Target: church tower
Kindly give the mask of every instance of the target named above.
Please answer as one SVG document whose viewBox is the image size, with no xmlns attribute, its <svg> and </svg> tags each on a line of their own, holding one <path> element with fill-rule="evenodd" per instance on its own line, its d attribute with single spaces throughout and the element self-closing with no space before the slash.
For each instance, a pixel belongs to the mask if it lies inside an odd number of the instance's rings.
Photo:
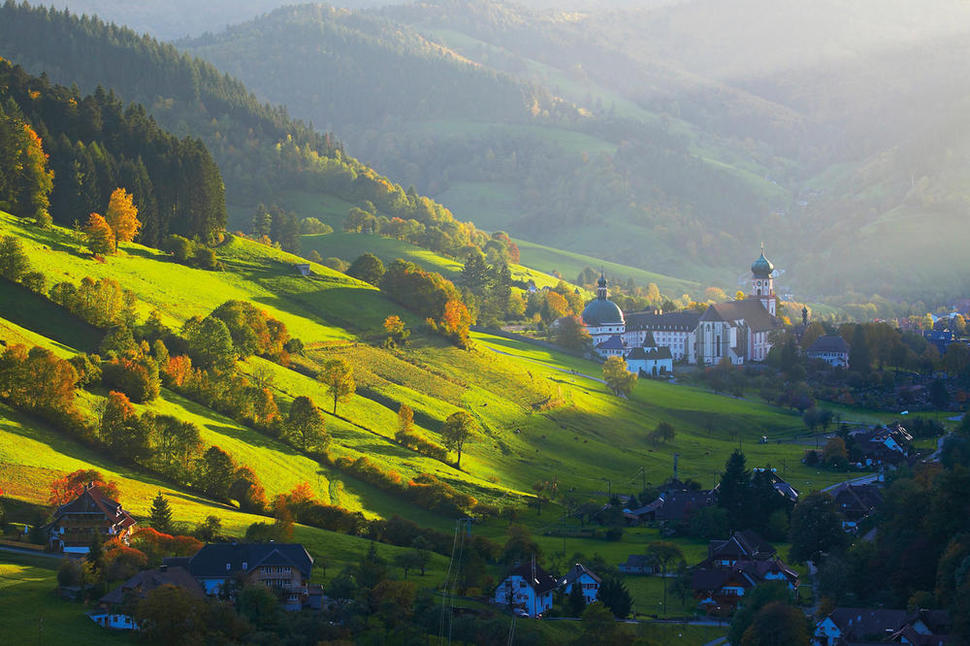
<svg viewBox="0 0 970 646">
<path fill-rule="evenodd" d="M 752 264 L 751 269 L 752 274 L 751 283 L 751 297 L 759 299 L 763 305 L 772 316 L 776 315 L 776 297 L 773 286 L 773 279 L 771 275 L 774 269 L 772 263 L 768 260 L 764 254 L 764 248 L 762 244 L 762 252 L 758 259 Z"/>
</svg>

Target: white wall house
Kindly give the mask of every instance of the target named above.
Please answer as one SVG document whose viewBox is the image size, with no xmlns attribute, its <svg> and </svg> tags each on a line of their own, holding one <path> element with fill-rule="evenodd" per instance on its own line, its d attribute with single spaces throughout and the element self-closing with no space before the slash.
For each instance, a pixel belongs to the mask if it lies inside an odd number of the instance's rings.
<svg viewBox="0 0 970 646">
<path fill-rule="evenodd" d="M 602 581 L 600 577 L 590 570 L 581 564 L 577 563 L 573 567 L 560 581 L 560 586 L 565 594 L 568 595 L 572 593 L 573 587 L 577 585 L 581 587 L 585 601 L 587 605 L 597 600 L 600 586 Z"/>
<path fill-rule="evenodd" d="M 504 580 L 496 587 L 493 600 L 496 605 L 524 611 L 530 617 L 536 618 L 553 607 L 553 592 L 557 586 L 557 580 L 538 566 L 528 563 L 513 569 Z"/>
</svg>

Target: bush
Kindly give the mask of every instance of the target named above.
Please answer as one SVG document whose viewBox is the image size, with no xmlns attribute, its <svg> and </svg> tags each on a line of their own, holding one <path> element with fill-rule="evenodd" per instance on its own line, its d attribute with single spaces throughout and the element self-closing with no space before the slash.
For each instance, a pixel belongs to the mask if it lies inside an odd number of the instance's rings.
<svg viewBox="0 0 970 646">
<path fill-rule="evenodd" d="M 154 359 L 148 356 L 124 356 L 102 364 L 102 383 L 109 389 L 122 392 L 135 402 L 140 403 L 151 401 L 158 397 L 161 384 L 158 365 Z"/>
<path fill-rule="evenodd" d="M 23 275 L 21 281 L 24 286 L 31 291 L 42 295 L 45 292 L 47 279 L 43 273 L 38 271 L 31 271 Z"/>
</svg>

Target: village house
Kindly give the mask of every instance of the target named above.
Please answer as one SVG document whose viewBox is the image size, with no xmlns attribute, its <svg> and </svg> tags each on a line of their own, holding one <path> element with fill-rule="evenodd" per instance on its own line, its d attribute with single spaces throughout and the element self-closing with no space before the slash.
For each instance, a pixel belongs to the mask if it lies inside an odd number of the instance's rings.
<svg viewBox="0 0 970 646">
<path fill-rule="evenodd" d="M 669 347 L 657 347 L 651 334 L 643 347 L 636 347 L 625 355 L 628 370 L 645 377 L 669 375 L 673 373 L 673 360 Z"/>
<path fill-rule="evenodd" d="M 559 582 L 554 577 L 532 561 L 521 565 L 512 570 L 496 588 L 493 600 L 495 604 L 511 608 L 521 612 L 530 617 L 535 618 L 552 608 L 553 602 L 553 592 L 558 586 Z"/>
<path fill-rule="evenodd" d="M 50 551 L 68 554 L 87 554 L 95 537 L 102 542 L 112 539 L 117 539 L 127 544 L 131 529 L 136 523 L 133 517 L 117 502 L 107 497 L 99 485 L 88 483 L 77 498 L 57 508 L 50 523 L 44 527 L 48 535 Z"/>
<path fill-rule="evenodd" d="M 163 564 L 159 568 L 140 572 L 101 598 L 96 609 L 87 613 L 92 620 L 102 627 L 119 630 L 135 630 L 139 628 L 134 618 L 130 613 L 135 604 L 146 597 L 153 590 L 164 585 L 172 585 L 180 588 L 196 599 L 203 599 L 205 595 L 202 588 L 192 575 L 184 567 L 173 567 Z"/>
<path fill-rule="evenodd" d="M 602 578 L 581 564 L 576 563 L 559 582 L 560 587 L 567 596 L 572 592 L 573 586 L 578 585 L 581 587 L 585 602 L 588 605 L 597 600 Z"/>
<path fill-rule="evenodd" d="M 709 490 L 690 490 L 684 489 L 669 489 L 659 494 L 658 498 L 648 504 L 627 512 L 631 518 L 640 523 L 651 522 L 678 523 L 687 521 L 692 513 L 697 510 L 714 504 L 714 493 Z"/>
<path fill-rule="evenodd" d="M 843 517 L 842 526 L 845 531 L 854 533 L 858 528 L 859 524 L 866 519 L 883 500 L 880 488 L 873 484 L 853 484 L 846 482 L 825 491 L 833 500 Z"/>
<path fill-rule="evenodd" d="M 631 554 L 624 563 L 618 564 L 617 569 L 624 574 L 649 575 L 654 573 L 655 569 L 653 562 L 644 554 Z"/>
<path fill-rule="evenodd" d="M 271 543 L 262 544 L 224 543 L 206 545 L 190 559 L 165 559 L 168 565 L 183 565 L 201 586 L 206 594 L 212 596 L 233 596 L 236 586 L 259 584 L 278 592 L 281 596 L 282 605 L 288 610 L 298 610 L 306 606 L 319 607 L 322 596 L 322 588 L 309 584 L 314 560 L 301 544 Z"/>
<path fill-rule="evenodd" d="M 848 369 L 849 363 L 850 346 L 840 335 L 822 335 L 807 349 L 806 354 L 809 359 L 822 360 L 831 366 Z"/>
<path fill-rule="evenodd" d="M 847 646 L 853 644 L 886 642 L 908 644 L 915 646 L 942 646 L 953 643 L 949 637 L 951 621 L 947 612 L 939 610 L 918 610 L 913 612 L 899 609 L 874 609 L 838 607 L 816 624 L 812 640 L 813 646 Z"/>
<path fill-rule="evenodd" d="M 582 319 L 592 339 L 594 352 L 601 357 L 622 356 L 637 362 L 631 370 L 649 375 L 660 374 L 661 363 L 647 364 L 652 350 L 665 350 L 663 362 L 669 352 L 671 365 L 674 360 L 701 365 L 715 365 L 726 358 L 735 366 L 750 361 L 760 362 L 766 359 L 773 343 L 772 333 L 783 325 L 776 315 L 777 301 L 773 280 L 774 267 L 763 252 L 751 266 L 750 294 L 745 298 L 711 305 L 701 314 L 694 312 L 663 313 L 656 311 L 633 313 L 627 317 L 609 297 L 606 276 L 599 278 L 596 298 L 587 305 L 582 314 Z"/>
<path fill-rule="evenodd" d="M 911 445 L 913 438 L 900 424 L 896 423 L 888 426 L 878 426 L 852 431 L 849 436 L 854 445 L 854 451 L 863 456 L 857 466 L 864 467 L 896 467 L 909 461 Z"/>
</svg>

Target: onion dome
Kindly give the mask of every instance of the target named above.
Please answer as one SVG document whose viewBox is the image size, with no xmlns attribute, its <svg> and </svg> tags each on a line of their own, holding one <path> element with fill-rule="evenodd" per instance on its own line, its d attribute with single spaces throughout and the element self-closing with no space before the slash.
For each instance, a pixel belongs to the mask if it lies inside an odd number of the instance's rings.
<svg viewBox="0 0 970 646">
<path fill-rule="evenodd" d="M 587 305 L 582 314 L 583 321 L 587 326 L 592 327 L 620 325 L 624 325 L 623 313 L 615 303 L 608 299 L 607 279 L 602 275 L 598 282 L 597 297 Z"/>
<path fill-rule="evenodd" d="M 751 266 L 751 273 L 757 277 L 764 278 L 768 278 L 774 269 L 774 267 L 770 261 L 766 258 L 763 251 L 759 257 Z"/>
</svg>

